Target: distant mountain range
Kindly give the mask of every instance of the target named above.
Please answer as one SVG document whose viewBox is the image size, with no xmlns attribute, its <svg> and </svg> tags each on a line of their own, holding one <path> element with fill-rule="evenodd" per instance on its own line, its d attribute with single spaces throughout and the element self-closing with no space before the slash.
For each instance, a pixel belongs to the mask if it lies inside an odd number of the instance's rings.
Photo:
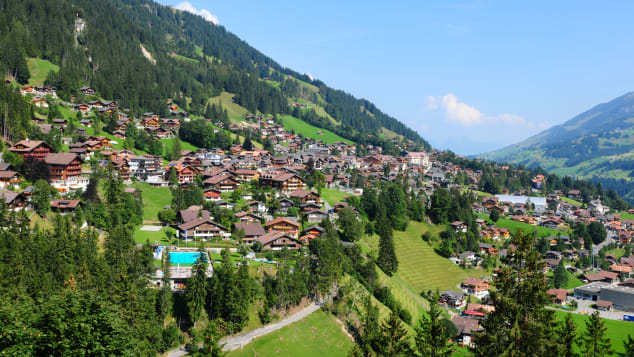
<svg viewBox="0 0 634 357">
<path fill-rule="evenodd" d="M 477 155 L 477 157 L 502 162 L 509 162 L 534 167 L 538 166 L 557 174 L 592 180 L 616 191 L 629 201 L 634 203 L 634 91 L 605 103 L 600 104 L 560 125 L 551 128 L 521 142 L 489 153 Z"/>
</svg>

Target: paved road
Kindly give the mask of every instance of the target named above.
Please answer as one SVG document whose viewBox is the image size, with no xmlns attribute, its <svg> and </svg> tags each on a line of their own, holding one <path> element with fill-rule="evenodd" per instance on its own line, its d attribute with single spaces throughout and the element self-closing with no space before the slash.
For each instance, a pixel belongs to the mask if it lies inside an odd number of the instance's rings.
<svg viewBox="0 0 634 357">
<path fill-rule="evenodd" d="M 614 242 L 614 239 L 613 239 L 615 235 L 610 231 L 608 231 L 606 240 L 598 245 L 594 245 L 593 248 L 593 255 L 598 255 L 600 250 L 605 246 L 610 244 Z"/>
<path fill-rule="evenodd" d="M 279 321 L 248 332 L 243 334 L 227 338 L 221 341 L 221 345 L 224 344 L 224 351 L 232 351 L 243 347 L 248 344 L 254 339 L 258 337 L 263 336 L 275 331 L 300 320 L 306 317 L 320 308 L 320 305 L 313 303 L 296 313 L 285 318 Z M 181 357 L 186 355 L 187 353 L 183 347 L 179 348 L 168 352 L 167 357 Z"/>
</svg>

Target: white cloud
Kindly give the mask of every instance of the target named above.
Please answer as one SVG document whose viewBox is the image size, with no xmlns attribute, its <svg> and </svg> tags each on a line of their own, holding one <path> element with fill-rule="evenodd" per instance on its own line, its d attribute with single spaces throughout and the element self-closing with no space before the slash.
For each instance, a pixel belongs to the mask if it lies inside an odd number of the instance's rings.
<svg viewBox="0 0 634 357">
<path fill-rule="evenodd" d="M 457 97 L 453 93 L 449 93 L 441 98 L 442 107 L 445 112 L 445 115 L 447 119 L 459 122 L 462 124 L 468 126 L 482 122 L 483 114 L 477 109 L 464 103 L 459 102 Z"/>
<path fill-rule="evenodd" d="M 500 123 L 515 126 L 519 126 L 529 128 L 540 128 L 549 127 L 548 123 L 534 123 L 519 115 L 510 113 L 504 113 L 496 115 L 486 115 L 476 108 L 465 103 L 459 101 L 455 94 L 450 93 L 444 96 L 428 96 L 425 100 L 425 109 L 432 111 L 441 109 L 443 111 L 447 120 L 458 122 L 464 126 L 472 126 L 478 124 L 487 124 Z"/>
<path fill-rule="evenodd" d="M 217 16 L 216 16 L 206 9 L 197 10 L 190 2 L 186 1 L 174 6 L 175 10 L 176 9 L 192 13 L 193 14 L 198 15 L 202 17 L 206 20 L 218 26 L 218 20 Z"/>
</svg>

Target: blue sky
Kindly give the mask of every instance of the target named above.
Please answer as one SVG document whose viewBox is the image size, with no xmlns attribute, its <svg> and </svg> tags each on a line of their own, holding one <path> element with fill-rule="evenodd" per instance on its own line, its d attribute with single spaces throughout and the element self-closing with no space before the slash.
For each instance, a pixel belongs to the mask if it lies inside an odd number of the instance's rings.
<svg viewBox="0 0 634 357">
<path fill-rule="evenodd" d="M 520 141 L 549 127 L 563 122 L 595 105 L 634 90 L 634 49 L 632 45 L 634 1 L 541 1 L 519 2 L 497 1 L 323 1 L 300 2 L 294 1 L 188 0 L 195 11 L 208 10 L 205 14 L 284 66 L 310 74 L 333 87 L 370 100 L 383 110 L 416 130 L 436 147 L 451 149 L 462 154 L 473 154 L 496 149 Z M 163 4 L 177 6 L 182 0 L 159 0 Z"/>
</svg>

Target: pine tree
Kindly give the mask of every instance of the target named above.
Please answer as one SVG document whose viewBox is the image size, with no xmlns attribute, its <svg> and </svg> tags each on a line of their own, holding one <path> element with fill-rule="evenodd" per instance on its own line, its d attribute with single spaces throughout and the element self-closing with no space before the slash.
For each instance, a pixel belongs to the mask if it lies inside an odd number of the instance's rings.
<svg viewBox="0 0 634 357">
<path fill-rule="evenodd" d="M 568 281 L 568 274 L 563 264 L 563 259 L 558 265 L 554 271 L 553 282 L 554 287 L 557 288 L 561 288 L 566 286 Z"/>
<path fill-rule="evenodd" d="M 224 345 L 220 345 L 221 334 L 218 330 L 214 321 L 210 321 L 207 327 L 204 332 L 203 339 L 203 347 L 196 356 L 222 357 L 226 356 L 227 352 L 223 351 Z"/>
<path fill-rule="evenodd" d="M 207 268 L 207 263 L 204 257 L 204 251 L 202 247 L 199 250 L 200 256 L 192 268 L 192 276 L 188 279 L 187 284 L 186 298 L 189 315 L 191 321 L 195 326 L 200 317 L 201 313 L 203 312 L 207 295 L 207 278 L 206 274 Z"/>
<path fill-rule="evenodd" d="M 392 227 L 385 214 L 385 209 L 380 209 L 375 227 L 380 238 L 379 243 L 379 252 L 377 261 L 377 265 L 388 275 L 391 276 L 398 268 L 398 263 L 395 251 L 393 239 L 393 232 Z"/>
<path fill-rule="evenodd" d="M 624 341 L 624 345 L 625 351 L 624 357 L 634 357 L 634 340 L 631 335 L 628 335 L 628 337 L 626 341 Z"/>
<path fill-rule="evenodd" d="M 453 348 L 449 340 L 449 337 L 445 327 L 443 324 L 441 315 L 442 311 L 438 304 L 438 295 L 434 294 L 431 299 L 429 313 L 421 317 L 419 325 L 416 329 L 415 346 L 418 356 L 425 357 L 429 356 L 434 357 L 447 357 L 453 355 Z"/>
<path fill-rule="evenodd" d="M 483 322 L 484 332 L 475 334 L 473 353 L 477 356 L 489 356 L 500 355 L 553 356 L 557 355 L 556 341 L 552 332 L 555 326 L 554 313 L 544 307 L 551 301 L 547 293 L 548 288 L 544 272 L 544 263 L 539 253 L 534 249 L 532 236 L 519 231 L 510 241 L 516 248 L 509 249 L 509 253 L 505 260 L 506 266 L 501 268 L 493 283 L 495 289 L 491 293 L 490 297 L 495 309 Z"/>
<path fill-rule="evenodd" d="M 366 299 L 364 320 L 362 322 L 360 341 L 359 345 L 365 356 L 372 355 L 373 350 L 378 348 L 379 338 L 380 334 L 379 329 L 379 308 L 373 305 L 371 295 L 368 295 Z"/>
<path fill-rule="evenodd" d="M 162 269 L 163 273 L 162 282 L 162 287 L 160 292 L 159 301 L 159 316 L 163 321 L 171 312 L 172 302 L 171 279 L 171 264 L 169 252 L 169 248 L 166 248 L 163 254 L 163 260 Z"/>
<path fill-rule="evenodd" d="M 167 155 L 169 160 L 174 161 L 179 160 L 181 157 L 181 152 L 182 150 L 180 141 L 181 140 L 177 137 L 173 139 L 173 145 L 171 146 L 169 154 Z"/>
<path fill-rule="evenodd" d="M 251 136 L 249 132 L 245 137 L 244 142 L 242 145 L 243 149 L 248 151 L 253 150 L 253 144 L 251 140 Z"/>
<path fill-rule="evenodd" d="M 179 182 L 178 181 L 178 176 L 175 167 L 172 167 L 170 170 L 168 180 L 171 186 L 177 186 Z"/>
<path fill-rule="evenodd" d="M 378 354 L 384 356 L 391 356 L 395 357 L 400 356 L 411 356 L 413 351 L 410 345 L 409 338 L 407 331 L 403 326 L 397 314 L 392 312 L 389 318 L 381 323 L 380 328 L 380 342 L 378 345 Z"/>
<path fill-rule="evenodd" d="M 582 355 L 590 357 L 600 357 L 613 354 L 610 338 L 606 335 L 607 331 L 607 328 L 601 318 L 598 311 L 595 311 L 586 322 L 586 330 L 580 339 L 580 344 L 582 347 Z"/>
<path fill-rule="evenodd" d="M 574 350 L 577 337 L 576 333 L 577 329 L 576 325 L 570 313 L 568 313 L 563 323 L 561 323 L 559 327 L 556 331 L 556 336 L 559 349 L 559 356 L 566 357 L 574 357 L 579 356 Z"/>
</svg>

